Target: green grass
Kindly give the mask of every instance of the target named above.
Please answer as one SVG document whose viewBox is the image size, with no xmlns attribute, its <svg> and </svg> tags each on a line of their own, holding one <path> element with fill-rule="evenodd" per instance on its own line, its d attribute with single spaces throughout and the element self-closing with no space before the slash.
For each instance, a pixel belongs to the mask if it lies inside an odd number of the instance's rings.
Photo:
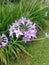
<svg viewBox="0 0 49 65">
<path fill-rule="evenodd" d="M 22 57 L 15 61 L 12 61 L 10 65 L 49 65 L 49 39 L 43 39 L 45 40 L 36 41 L 32 42 L 30 46 L 29 45 L 28 49 L 33 56 L 33 58 L 32 58 L 28 56 L 26 56 Z M 47 27 L 45 31 L 45 32 L 49 30 L 49 23 L 47 21 L 46 24 L 47 22 Z M 44 35 L 41 31 L 40 36 L 40 37 L 44 37 Z"/>
</svg>

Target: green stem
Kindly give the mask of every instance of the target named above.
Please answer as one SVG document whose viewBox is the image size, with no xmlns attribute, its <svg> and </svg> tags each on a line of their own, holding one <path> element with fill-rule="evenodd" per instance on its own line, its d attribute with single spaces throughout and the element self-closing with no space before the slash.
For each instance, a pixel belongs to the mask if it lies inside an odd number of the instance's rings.
<svg viewBox="0 0 49 65">
<path fill-rule="evenodd" d="M 46 37 L 42 38 L 40 38 L 34 39 L 28 42 L 34 41 L 38 41 L 46 39 Z M 25 42 L 23 41 L 16 41 L 19 42 Z"/>
<path fill-rule="evenodd" d="M 45 34 L 45 33 L 42 28 L 43 27 L 41 27 L 37 24 L 35 25 L 39 28 L 40 28 L 41 31 Z"/>
<path fill-rule="evenodd" d="M 33 41 L 37 41 L 46 39 L 46 37 L 42 38 L 39 38 L 38 40 L 38 38 L 33 40 Z"/>
</svg>

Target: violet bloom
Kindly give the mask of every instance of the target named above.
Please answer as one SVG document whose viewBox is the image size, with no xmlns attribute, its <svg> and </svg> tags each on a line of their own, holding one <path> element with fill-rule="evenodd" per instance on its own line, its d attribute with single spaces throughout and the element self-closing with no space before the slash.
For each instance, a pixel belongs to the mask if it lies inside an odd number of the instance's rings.
<svg viewBox="0 0 49 65">
<path fill-rule="evenodd" d="M 3 35 L 0 35 L 0 47 L 6 46 L 8 42 L 8 39 L 5 34 L 1 34 Z"/>
<path fill-rule="evenodd" d="M 23 41 L 27 42 L 25 41 L 30 41 L 31 37 L 33 40 L 33 38 L 37 38 L 36 34 L 37 34 L 36 26 L 35 22 L 34 24 L 28 19 L 27 21 L 24 17 L 25 20 L 22 21 L 25 23 L 20 24 L 20 29 L 23 33 L 23 39 L 22 37 Z M 22 22 L 21 20 L 20 22 Z"/>
<path fill-rule="evenodd" d="M 14 24 L 13 22 L 11 26 L 10 24 L 9 33 L 9 37 L 10 35 L 13 39 L 13 35 L 15 32 L 17 39 L 20 35 L 24 35 L 23 34 L 20 30 L 19 28 L 20 28 L 19 24 L 20 23 L 15 20 Z"/>
<path fill-rule="evenodd" d="M 38 38 L 37 37 L 36 35 L 37 31 L 38 30 L 29 30 L 25 32 L 24 33 L 23 41 L 26 41 L 24 42 L 29 41 L 30 41 L 30 39 Z M 26 40 L 26 38 L 27 38 L 27 39 Z"/>
<path fill-rule="evenodd" d="M 8 35 L 13 37 L 14 30 L 15 28 L 14 27 L 10 25 L 9 33 L 10 34 Z"/>
<path fill-rule="evenodd" d="M 14 34 L 15 32 L 17 39 L 20 35 L 24 35 L 23 34 L 20 30 L 14 30 Z"/>
<path fill-rule="evenodd" d="M 10 25 L 9 33 L 11 33 L 8 35 L 13 37 L 13 33 L 15 33 L 16 37 L 17 38 L 19 38 L 22 34 L 23 36 L 22 40 L 25 42 L 30 41 L 32 39 L 37 38 L 36 34 L 37 34 L 36 26 L 35 22 L 34 24 L 29 20 L 31 19 L 26 20 L 28 19 L 22 17 L 22 18 L 17 21 L 15 20 L 14 24 L 13 22 L 12 25 Z"/>
<path fill-rule="evenodd" d="M 28 36 L 24 36 L 23 38 L 23 42 L 24 40 L 26 44 L 27 41 L 30 41 L 30 38 Z"/>
<path fill-rule="evenodd" d="M 21 23 L 24 24 L 26 22 L 26 18 L 23 18 L 23 17 L 17 21 L 20 23 L 21 25 Z"/>
</svg>

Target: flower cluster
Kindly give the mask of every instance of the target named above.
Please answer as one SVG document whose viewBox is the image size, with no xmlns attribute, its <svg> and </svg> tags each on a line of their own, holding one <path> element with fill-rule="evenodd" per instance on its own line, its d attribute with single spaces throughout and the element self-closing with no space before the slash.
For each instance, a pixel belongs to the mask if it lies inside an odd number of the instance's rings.
<svg viewBox="0 0 49 65">
<path fill-rule="evenodd" d="M 3 35 L 0 35 L 0 47 L 6 46 L 8 42 L 8 39 L 6 35 L 5 34 L 1 34 Z"/>
<path fill-rule="evenodd" d="M 11 24 L 13 25 L 10 25 L 9 32 L 9 37 L 12 37 L 13 38 L 15 33 L 17 39 L 18 38 L 21 36 L 22 36 L 21 39 L 22 37 L 22 41 L 26 42 L 34 39 L 35 38 L 37 38 L 36 34 L 37 34 L 36 26 L 35 22 L 34 24 L 28 19 L 27 21 L 26 18 L 23 18 L 23 17 L 17 21 L 16 19 L 14 23 Z M 6 35 L 5 34 L 1 34 L 3 35 L 0 35 L 0 47 L 6 46 L 8 42 L 8 39 Z"/>
<path fill-rule="evenodd" d="M 20 38 L 18 37 L 22 36 L 22 40 L 25 42 L 30 41 L 32 39 L 37 38 L 36 34 L 37 34 L 36 26 L 35 22 L 34 24 L 28 19 L 27 21 L 26 18 L 23 18 L 23 17 L 17 21 L 16 19 L 14 23 L 11 24 L 13 25 L 10 25 L 9 32 L 9 36 L 11 36 L 13 38 L 15 32 L 16 38 Z"/>
</svg>

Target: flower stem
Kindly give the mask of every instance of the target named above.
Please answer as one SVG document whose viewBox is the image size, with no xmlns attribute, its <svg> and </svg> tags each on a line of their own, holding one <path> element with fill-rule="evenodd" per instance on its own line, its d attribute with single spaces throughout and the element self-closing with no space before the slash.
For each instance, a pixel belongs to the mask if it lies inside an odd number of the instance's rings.
<svg viewBox="0 0 49 65">
<path fill-rule="evenodd" d="M 34 41 L 38 41 L 46 39 L 45 36 L 44 38 L 40 38 L 34 39 L 28 42 Z M 23 41 L 16 41 L 19 42 L 25 42 Z"/>
</svg>

